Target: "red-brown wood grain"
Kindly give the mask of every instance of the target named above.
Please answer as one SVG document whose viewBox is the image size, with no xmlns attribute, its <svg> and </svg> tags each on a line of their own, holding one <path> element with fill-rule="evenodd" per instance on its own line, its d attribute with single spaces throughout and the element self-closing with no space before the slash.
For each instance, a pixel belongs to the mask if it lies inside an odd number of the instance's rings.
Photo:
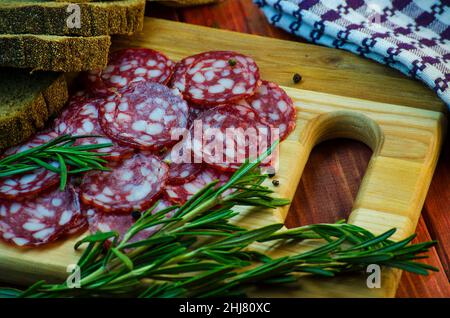
<svg viewBox="0 0 450 318">
<path fill-rule="evenodd" d="M 259 10 L 251 1 L 231 0 L 226 0 L 219 3 L 207 5 L 175 9 L 170 7 L 166 7 L 155 3 L 148 4 L 146 14 L 149 16 L 167 19 L 199 25 L 241 32 L 273 37 L 289 40 L 294 40 L 298 41 L 298 38 L 283 31 L 269 24 Z"/>
<path fill-rule="evenodd" d="M 405 298 L 408 297 L 450 297 L 449 288 L 449 284 L 447 276 L 442 265 L 441 259 L 438 254 L 435 247 L 429 252 L 429 258 L 422 261 L 439 269 L 439 272 L 424 276 L 416 275 L 408 273 L 403 273 L 402 278 L 397 293 L 397 297 Z M 413 242 L 415 243 L 429 241 L 434 238 L 428 230 L 425 220 L 422 214 L 417 227 L 417 236 Z"/>
<path fill-rule="evenodd" d="M 342 219 L 347 219 L 351 211 L 353 201 L 357 193 L 359 186 L 372 153 L 371 149 L 359 142 L 346 139 L 338 139 L 324 142 L 315 147 L 310 156 L 299 184 L 288 216 L 286 220 L 286 227 L 293 227 L 315 223 L 332 223 Z"/>
<path fill-rule="evenodd" d="M 341 139 L 328 141 L 315 147 L 306 166 L 286 222 L 288 227 L 320 222 L 332 222 L 347 217 L 349 213 L 363 175 L 371 156 L 371 150 L 359 142 Z M 403 275 L 397 295 L 399 297 L 450 297 L 449 270 L 450 234 L 450 144 L 447 140 L 432 182 L 417 229 L 416 243 L 436 238 L 439 242 L 438 247 L 430 252 L 427 262 L 439 268 L 441 272 L 425 277 L 408 274 Z M 171 8 L 152 3 L 147 8 L 147 15 L 155 17 L 241 32 L 297 41 L 304 41 L 270 25 L 257 7 L 249 0 L 226 0 L 217 4 L 185 8 Z"/>
<path fill-rule="evenodd" d="M 448 279 L 450 281 L 450 137 L 447 135 L 447 141 L 445 144 L 426 199 L 423 214 L 424 220 L 431 237 L 439 242 L 437 249 L 439 255 Z"/>
</svg>

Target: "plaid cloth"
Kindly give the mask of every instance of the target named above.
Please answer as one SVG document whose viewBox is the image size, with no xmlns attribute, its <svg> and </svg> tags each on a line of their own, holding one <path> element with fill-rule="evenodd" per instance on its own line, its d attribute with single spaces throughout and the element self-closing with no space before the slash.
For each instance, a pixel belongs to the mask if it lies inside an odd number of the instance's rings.
<svg viewBox="0 0 450 318">
<path fill-rule="evenodd" d="M 261 8 L 271 23 L 289 32 L 302 37 L 314 43 L 346 50 L 390 66 L 412 77 L 420 79 L 436 92 L 441 99 L 450 107 L 450 0 L 329 0 L 253 0 Z"/>
</svg>

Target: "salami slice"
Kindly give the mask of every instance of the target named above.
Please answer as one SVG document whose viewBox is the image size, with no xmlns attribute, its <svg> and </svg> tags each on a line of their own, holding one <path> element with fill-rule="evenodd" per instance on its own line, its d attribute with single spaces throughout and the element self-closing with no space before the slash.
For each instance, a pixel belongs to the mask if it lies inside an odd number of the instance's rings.
<svg viewBox="0 0 450 318">
<path fill-rule="evenodd" d="M 151 206 L 166 184 L 168 169 L 167 165 L 161 161 L 158 157 L 152 155 L 136 154 L 134 156 L 115 166 L 112 170 L 107 172 L 101 171 L 93 171 L 86 174 L 83 178 L 81 186 L 81 198 L 82 202 L 92 207 L 95 207 L 105 212 L 127 213 L 136 210 L 143 210 Z"/>
<path fill-rule="evenodd" d="M 278 139 L 275 131 L 273 131 L 271 126 L 264 122 L 262 122 L 257 114 L 251 107 L 237 104 L 229 104 L 215 107 L 207 110 L 200 115 L 194 123 L 190 130 L 192 142 L 185 147 L 190 148 L 194 154 L 196 162 L 202 161 L 211 166 L 217 169 L 225 171 L 235 171 L 244 163 L 246 159 L 254 160 L 268 149 L 274 140 Z M 270 159 L 268 157 L 266 164 Z M 201 130 L 201 134 L 197 133 Z"/>
<path fill-rule="evenodd" d="M 123 144 L 136 148 L 144 150 L 157 150 L 173 144 L 178 140 L 173 140 L 172 131 L 176 128 L 183 129 L 187 127 L 188 115 L 188 107 L 186 103 L 179 94 L 178 90 L 172 90 L 162 85 L 150 82 L 140 82 L 132 85 L 123 92 L 121 96 L 111 97 L 99 108 L 99 117 L 101 126 L 107 135 Z"/>
<path fill-rule="evenodd" d="M 97 135 L 102 136 L 104 133 L 100 126 L 98 118 L 98 105 L 101 100 L 89 98 L 83 95 L 77 95 L 72 97 L 69 103 L 55 124 L 56 131 L 60 134 L 85 135 Z M 112 147 L 103 148 L 92 150 L 99 153 L 109 153 L 109 155 L 102 157 L 103 159 L 117 161 L 129 157 L 133 154 L 134 149 L 130 147 L 120 145 L 116 142 L 105 136 L 106 137 L 93 137 L 78 139 L 75 143 L 75 145 L 84 145 L 108 143 L 113 143 Z"/>
<path fill-rule="evenodd" d="M 180 185 L 170 185 L 166 187 L 165 192 L 167 198 L 171 201 L 178 204 L 183 204 L 191 198 L 195 194 L 200 190 L 210 183 L 216 180 L 219 180 L 219 186 L 225 183 L 230 179 L 230 174 L 216 171 L 216 170 L 209 168 L 204 168 L 200 173 L 195 179 L 187 183 Z"/>
<path fill-rule="evenodd" d="M 184 92 L 186 88 L 186 73 L 187 71 L 190 67 L 196 60 L 198 58 L 202 56 L 202 53 L 199 54 L 187 57 L 183 59 L 176 63 L 173 74 L 170 80 L 170 87 L 177 88 L 180 92 Z"/>
<path fill-rule="evenodd" d="M 19 246 L 38 246 L 52 242 L 65 235 L 73 233 L 76 230 L 80 230 L 84 218 L 81 212 L 78 197 L 75 191 L 69 185 L 64 192 L 58 189 L 48 192 L 37 197 L 23 202 L 15 201 L 0 201 L 0 235 L 3 240 L 13 243 Z"/>
<path fill-rule="evenodd" d="M 259 83 L 260 76 L 258 67 L 252 58 L 230 51 L 214 51 L 195 56 L 194 60 L 186 69 L 184 78 L 177 75 L 182 80 L 176 80 L 176 86 L 180 89 L 186 99 L 196 104 L 204 106 L 215 105 L 234 102 L 251 96 L 255 91 Z M 180 74 L 183 70 L 183 67 L 181 67 Z"/>
<path fill-rule="evenodd" d="M 266 81 L 262 81 L 262 83 L 258 88 L 254 95 L 241 103 L 245 105 L 249 105 L 257 112 L 261 119 L 265 121 L 275 128 L 279 129 L 280 140 L 284 140 L 295 128 L 296 122 L 296 110 L 291 99 L 284 90 L 274 83 Z"/>
<path fill-rule="evenodd" d="M 167 84 L 173 71 L 174 63 L 162 53 L 146 48 L 132 48 L 112 52 L 108 65 L 104 70 L 98 71 L 92 71 L 88 73 L 87 78 L 90 85 L 95 94 L 99 95 L 109 94 L 111 90 L 127 87 L 130 83 L 142 81 L 150 81 L 163 84 Z"/>
<path fill-rule="evenodd" d="M 71 225 L 66 229 L 66 233 L 67 235 L 71 235 L 84 232 L 88 226 L 88 221 L 86 216 L 83 212 L 75 217 Z"/>
<path fill-rule="evenodd" d="M 172 153 L 170 150 L 165 156 L 163 160 L 168 164 L 169 168 L 168 179 L 167 183 L 173 185 L 186 183 L 196 178 L 197 175 L 202 171 L 203 165 L 200 163 L 195 163 L 190 160 L 190 162 L 178 162 L 182 156 L 176 158 L 172 158 Z"/>
<path fill-rule="evenodd" d="M 205 109 L 200 108 L 195 106 L 189 105 L 189 110 L 188 123 L 188 127 L 190 127 L 194 121 L 195 120 L 196 120 Z"/>
<path fill-rule="evenodd" d="M 0 178 L 0 198 L 11 199 L 24 199 L 40 193 L 56 185 L 59 181 L 59 175 L 46 169 L 43 168 L 22 174 L 9 177 Z M 4 156 L 12 155 L 44 144 L 57 137 L 58 133 L 51 131 L 47 131 L 45 132 L 39 133 L 32 138 L 27 142 L 21 145 L 8 149 L 4 154 Z M 59 167 L 59 163 L 55 162 L 50 164 L 56 168 Z"/>
<path fill-rule="evenodd" d="M 130 213 L 128 214 L 117 214 L 103 213 L 91 208 L 86 211 L 88 218 L 90 232 L 93 234 L 97 232 L 106 232 L 117 231 L 119 234 L 119 239 L 122 240 L 125 234 L 136 221 L 135 215 Z M 155 226 L 141 231 L 129 240 L 130 243 L 145 239 L 154 234 L 161 226 Z M 167 199 L 161 199 L 155 208 L 152 212 L 153 214 L 173 205 Z M 171 217 L 175 210 L 171 210 L 165 217 Z"/>
</svg>

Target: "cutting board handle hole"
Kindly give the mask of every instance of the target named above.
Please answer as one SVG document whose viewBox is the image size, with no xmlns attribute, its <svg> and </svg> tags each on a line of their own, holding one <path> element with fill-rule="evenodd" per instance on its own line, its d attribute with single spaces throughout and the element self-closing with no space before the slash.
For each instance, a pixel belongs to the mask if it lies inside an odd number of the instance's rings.
<svg viewBox="0 0 450 318">
<path fill-rule="evenodd" d="M 307 145 L 310 151 L 311 151 L 314 146 L 324 141 L 339 138 L 344 138 L 353 139 L 362 142 L 371 148 L 375 156 L 378 153 L 382 146 L 384 140 L 384 136 L 382 131 L 378 124 L 372 119 L 362 113 L 350 111 L 335 111 L 319 115 L 314 120 L 310 121 L 308 125 L 301 136 L 300 140 L 303 144 Z"/>
<path fill-rule="evenodd" d="M 378 124 L 372 119 L 361 113 L 349 111 L 336 111 L 319 115 L 306 126 L 301 137 L 301 141 L 305 146 L 308 158 L 295 194 L 293 203 L 285 221 L 286 227 L 294 227 L 311 223 L 334 222 L 343 218 L 347 219 L 352 209 L 353 204 L 371 158 L 379 152 L 384 140 L 384 136 Z"/>
<path fill-rule="evenodd" d="M 322 142 L 314 147 L 309 157 L 294 196 L 291 206 L 284 223 L 289 228 L 316 223 L 333 223 L 340 219 L 347 219 L 351 213 L 354 202 L 372 155 L 372 151 L 368 146 L 361 142 L 344 138 L 339 138 Z"/>
</svg>

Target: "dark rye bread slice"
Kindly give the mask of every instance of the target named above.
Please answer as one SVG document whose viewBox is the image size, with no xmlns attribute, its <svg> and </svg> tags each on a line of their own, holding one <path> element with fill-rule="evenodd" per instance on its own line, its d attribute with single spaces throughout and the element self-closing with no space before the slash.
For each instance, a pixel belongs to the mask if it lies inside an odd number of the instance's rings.
<svg viewBox="0 0 450 318">
<path fill-rule="evenodd" d="M 145 0 L 125 0 L 115 1 L 85 2 L 76 4 L 80 9 L 80 28 L 70 27 L 67 21 L 72 22 L 76 21 L 69 18 L 75 11 L 68 10 L 68 6 L 74 4 L 69 2 L 63 2 L 36 0 L 23 1 L 11 0 L 2 0 L 0 3 L 0 34 L 30 34 L 80 36 L 89 36 L 125 34 L 131 34 L 142 30 L 144 17 L 145 5 Z"/>
<path fill-rule="evenodd" d="M 67 101 L 68 97 L 67 84 L 63 74 L 50 72 L 35 72 L 31 74 L 29 70 L 25 70 L 8 68 L 0 68 L 0 152 L 4 149 L 18 144 L 28 139 L 38 130 L 43 128 L 50 117 L 59 112 Z"/>
<path fill-rule="evenodd" d="M 29 68 L 35 70 L 45 70 L 63 72 L 73 72 L 104 68 L 107 64 L 108 60 L 108 53 L 111 41 L 109 36 L 84 37 L 52 36 L 50 35 L 4 35 L 0 34 L 0 66 L 6 67 Z"/>
</svg>

